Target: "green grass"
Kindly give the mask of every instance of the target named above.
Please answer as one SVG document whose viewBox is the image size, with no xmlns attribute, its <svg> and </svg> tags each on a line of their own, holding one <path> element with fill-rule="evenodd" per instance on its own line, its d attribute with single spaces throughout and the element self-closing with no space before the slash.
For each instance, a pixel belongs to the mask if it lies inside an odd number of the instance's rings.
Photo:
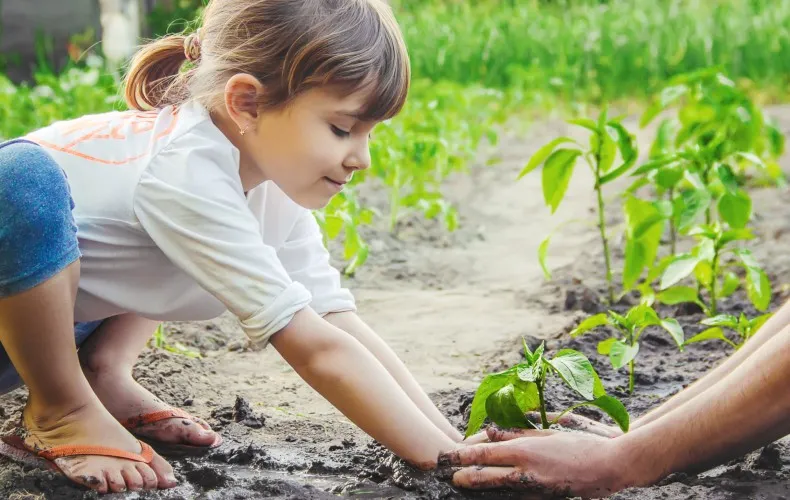
<svg viewBox="0 0 790 500">
<path fill-rule="evenodd" d="M 710 66 L 720 66 L 733 79 L 748 78 L 761 87 L 787 88 L 790 72 L 790 2 L 773 0 L 559 0 L 552 2 L 528 0 L 433 1 L 400 0 L 395 8 L 410 50 L 414 74 L 434 80 L 446 80 L 502 88 L 515 88 L 527 93 L 549 94 L 575 100 L 600 100 L 645 96 L 671 76 Z"/>
</svg>

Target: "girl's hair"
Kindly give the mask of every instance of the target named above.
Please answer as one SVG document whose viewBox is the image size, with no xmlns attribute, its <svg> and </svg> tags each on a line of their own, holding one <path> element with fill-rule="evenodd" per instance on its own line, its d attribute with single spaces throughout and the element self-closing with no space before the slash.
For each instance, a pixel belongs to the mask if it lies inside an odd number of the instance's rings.
<svg viewBox="0 0 790 500">
<path fill-rule="evenodd" d="M 125 100 L 132 109 L 143 110 L 181 104 L 190 99 L 196 100 L 211 110 L 223 104 L 225 83 L 235 73 L 247 73 L 256 77 L 265 88 L 265 95 L 258 96 L 259 106 L 269 109 L 280 108 L 307 90 L 321 86 L 332 86 L 341 92 L 366 91 L 368 98 L 360 118 L 363 122 L 385 120 L 397 114 L 403 107 L 409 87 L 410 71 L 408 54 L 394 15 L 384 0 L 211 0 L 205 10 L 199 34 L 199 58 L 187 69 L 182 69 L 189 53 L 191 62 L 195 57 L 195 40 L 182 35 L 169 35 L 145 45 L 133 58 L 125 82 Z"/>
</svg>

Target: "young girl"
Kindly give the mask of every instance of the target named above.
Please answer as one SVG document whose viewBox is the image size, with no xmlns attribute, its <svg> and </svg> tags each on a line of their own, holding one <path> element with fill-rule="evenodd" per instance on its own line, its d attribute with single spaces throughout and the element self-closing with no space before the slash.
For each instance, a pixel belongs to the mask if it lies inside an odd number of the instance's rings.
<svg viewBox="0 0 790 500">
<path fill-rule="evenodd" d="M 6 454 L 31 453 L 48 461 L 74 481 L 101 492 L 175 486 L 172 467 L 155 452 L 196 453 L 220 445 L 221 439 L 204 422 L 161 402 L 132 379 L 132 366 L 160 321 L 208 320 L 230 309 L 252 341 L 262 347 L 271 343 L 298 374 L 366 433 L 422 469 L 434 466 L 439 453 L 456 448 L 462 437 L 439 412 L 393 352 L 355 313 L 354 301 L 331 266 L 311 210 L 323 207 L 357 171 L 369 167 L 368 137 L 376 123 L 398 114 L 406 98 L 410 73 L 407 53 L 392 13 L 383 0 L 211 0 L 198 35 L 165 37 L 144 47 L 132 61 L 124 94 L 133 111 L 108 113 L 55 124 L 0 146 L 0 343 L 0 393 L 27 384 L 29 396 L 18 435 L 4 437 Z"/>
</svg>

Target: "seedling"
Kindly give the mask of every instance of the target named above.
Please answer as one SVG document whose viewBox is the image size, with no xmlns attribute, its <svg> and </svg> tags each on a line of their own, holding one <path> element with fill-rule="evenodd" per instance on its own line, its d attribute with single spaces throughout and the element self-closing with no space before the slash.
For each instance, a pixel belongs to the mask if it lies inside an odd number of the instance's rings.
<svg viewBox="0 0 790 500">
<path fill-rule="evenodd" d="M 160 324 L 155 331 L 150 343 L 151 347 L 162 349 L 177 354 L 192 358 L 201 358 L 202 356 L 198 351 L 191 349 L 179 342 L 170 343 L 167 339 L 167 334 L 162 324 Z"/>
<path fill-rule="evenodd" d="M 561 137 L 553 140 L 539 149 L 530 159 L 518 176 L 519 180 L 542 164 L 542 186 L 545 203 L 551 210 L 551 214 L 555 213 L 565 195 L 577 161 L 580 157 L 584 159 L 594 176 L 594 189 L 597 196 L 598 226 L 603 249 L 609 302 L 614 303 L 614 290 L 609 243 L 606 226 L 604 200 L 602 190 L 603 186 L 625 174 L 633 165 L 637 157 L 637 148 L 633 137 L 621 123 L 619 119 L 609 119 L 605 108 L 600 114 L 597 121 L 587 118 L 572 119 L 568 123 L 579 126 L 591 132 L 589 148 L 585 148 L 575 140 L 569 137 Z M 547 277 L 551 277 L 545 262 L 549 240 L 547 237 L 539 247 L 539 261 Z M 618 149 L 623 162 L 613 169 Z M 565 143 L 571 147 L 557 148 Z"/>
<path fill-rule="evenodd" d="M 502 428 L 538 428 L 524 415 L 528 412 L 538 410 L 541 417 L 541 427 L 547 429 L 558 421 L 566 413 L 582 406 L 594 406 L 604 411 L 627 433 L 629 426 L 629 415 L 622 403 L 614 397 L 607 395 L 597 374 L 588 359 L 580 352 L 569 349 L 560 350 L 552 359 L 545 358 L 543 342 L 533 353 L 524 341 L 525 361 L 505 371 L 488 375 L 483 380 L 477 390 L 471 406 L 471 412 L 466 432 L 466 438 L 479 431 L 486 417 Z M 563 411 L 558 417 L 549 422 L 546 410 L 546 381 L 551 373 L 560 377 L 563 382 L 584 400 Z"/>
<path fill-rule="evenodd" d="M 685 342 L 685 345 L 711 340 L 720 340 L 730 345 L 736 350 L 740 349 L 762 326 L 772 315 L 772 313 L 765 314 L 749 320 L 743 313 L 738 317 L 726 314 L 704 319 L 701 323 L 702 324 L 710 327 Z M 722 328 L 727 328 L 735 332 L 741 340 L 738 343 L 731 341 L 724 333 Z"/>
<path fill-rule="evenodd" d="M 630 309 L 627 314 L 623 316 L 613 311 L 592 316 L 580 323 L 570 334 L 574 338 L 589 332 L 601 326 L 607 325 L 615 328 L 620 335 L 599 342 L 597 350 L 600 354 L 609 356 L 612 366 L 616 371 L 628 364 L 629 380 L 629 393 L 633 393 L 634 387 L 635 359 L 639 351 L 639 340 L 644 330 L 650 326 L 659 326 L 669 333 L 681 351 L 683 350 L 684 334 L 682 327 L 674 318 L 660 319 L 652 307 L 645 304 L 641 304 Z"/>
<path fill-rule="evenodd" d="M 769 278 L 749 250 L 741 248 L 732 248 L 735 242 L 753 239 L 753 233 L 748 229 L 723 229 L 719 223 L 703 225 L 690 230 L 689 234 L 696 237 L 700 242 L 689 252 L 677 255 L 671 259 L 662 275 L 657 300 L 668 305 L 689 302 L 697 303 L 709 317 L 716 316 L 718 311 L 718 300 L 729 296 L 742 286 L 746 289 L 749 299 L 758 310 L 765 311 L 770 304 L 772 292 Z M 697 287 L 675 285 L 692 274 L 698 283 Z M 705 291 L 707 295 L 707 302 L 703 301 L 700 291 Z M 736 256 L 737 260 L 726 261 L 725 258 L 730 255 Z M 740 269 L 744 272 L 742 278 L 732 269 Z"/>
</svg>

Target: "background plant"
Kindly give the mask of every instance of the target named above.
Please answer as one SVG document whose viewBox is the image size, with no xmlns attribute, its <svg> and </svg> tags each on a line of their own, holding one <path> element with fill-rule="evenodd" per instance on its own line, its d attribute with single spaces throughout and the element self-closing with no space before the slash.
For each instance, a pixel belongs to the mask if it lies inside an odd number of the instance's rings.
<svg viewBox="0 0 790 500">
<path fill-rule="evenodd" d="M 735 247 L 735 242 L 751 240 L 754 236 L 749 229 L 725 229 L 717 223 L 695 227 L 689 234 L 697 238 L 699 242 L 690 252 L 680 254 L 670 259 L 662 276 L 657 300 L 669 305 L 685 302 L 693 302 L 698 304 L 708 316 L 717 316 L 719 300 L 731 295 L 741 287 L 745 288 L 749 299 L 757 310 L 764 311 L 769 307 L 772 295 L 770 280 L 766 273 L 748 249 Z M 698 283 L 698 287 L 680 286 L 674 285 L 692 275 Z M 701 290 L 706 292 L 707 301 L 701 295 Z M 742 271 L 741 276 L 735 271 Z"/>
<path fill-rule="evenodd" d="M 704 320 L 700 323 L 710 327 L 686 341 L 686 345 L 709 340 L 720 340 L 730 345 L 736 350 L 740 349 L 762 326 L 772 315 L 772 313 L 761 315 L 750 320 L 742 313 L 738 316 L 727 314 L 718 315 Z M 722 328 L 728 328 L 737 334 L 739 338 L 738 343 L 734 342 L 725 335 Z"/>
<path fill-rule="evenodd" d="M 613 327 L 618 331 L 619 335 L 599 342 L 598 347 L 599 354 L 608 355 L 613 368 L 617 370 L 627 365 L 629 376 L 628 388 L 631 395 L 634 390 L 635 359 L 638 354 L 640 345 L 639 341 L 645 329 L 651 326 L 659 326 L 669 333 L 681 351 L 683 350 L 684 338 L 684 333 L 680 324 L 673 318 L 661 319 L 650 305 L 641 304 L 632 308 L 623 316 L 613 311 L 592 316 L 580 323 L 570 334 L 574 338 L 605 325 Z"/>
<path fill-rule="evenodd" d="M 598 226 L 603 250 L 609 303 L 614 303 L 614 286 L 608 235 L 606 225 L 603 186 L 613 181 L 627 172 L 637 159 L 637 151 L 633 136 L 626 129 L 619 118 L 609 119 L 604 108 L 596 121 L 589 118 L 577 118 L 567 122 L 591 131 L 589 146 L 586 148 L 570 137 L 559 137 L 540 148 L 530 159 L 518 176 L 519 180 L 542 164 L 542 186 L 545 203 L 554 214 L 566 193 L 577 159 L 583 158 L 593 174 L 594 182 L 593 188 L 597 197 Z M 549 240 L 545 239 L 539 247 L 539 261 L 546 274 L 550 276 L 545 261 Z M 618 149 L 623 161 L 614 169 Z M 558 147 L 565 144 L 572 147 Z"/>
<path fill-rule="evenodd" d="M 486 376 L 478 387 L 471 406 L 471 411 L 466 433 L 467 438 L 478 432 L 486 418 L 503 428 L 535 428 L 534 424 L 526 417 L 526 413 L 535 410 L 539 411 L 541 418 L 541 426 L 546 430 L 566 413 L 582 406 L 593 406 L 605 411 L 626 433 L 629 426 L 629 416 L 624 406 L 616 398 L 607 395 L 597 374 L 587 358 L 582 353 L 569 349 L 560 350 L 553 358 L 549 359 L 544 354 L 545 347 L 543 343 L 533 352 L 524 341 L 525 361 L 507 370 Z M 552 373 L 556 375 L 584 401 L 574 405 L 562 412 L 552 421 L 548 421 L 546 409 L 546 384 L 548 377 Z"/>
</svg>

